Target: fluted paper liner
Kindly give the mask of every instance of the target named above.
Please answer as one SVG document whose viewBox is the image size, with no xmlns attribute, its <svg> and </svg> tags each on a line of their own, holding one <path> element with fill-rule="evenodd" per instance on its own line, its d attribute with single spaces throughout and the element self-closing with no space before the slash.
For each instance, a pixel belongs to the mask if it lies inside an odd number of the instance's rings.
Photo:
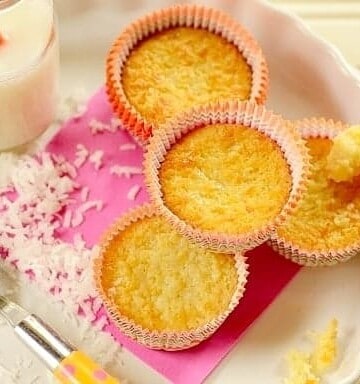
<svg viewBox="0 0 360 384">
<path fill-rule="evenodd" d="M 300 247 L 294 242 L 282 238 L 275 232 L 269 241 L 269 243 L 275 251 L 294 262 L 300 265 L 307 266 L 331 266 L 348 260 L 359 253 L 360 249 L 360 238 L 358 243 L 341 249 L 331 249 L 327 251 L 315 250 L 307 250 Z M 341 122 L 336 122 L 332 120 L 327 120 L 323 118 L 311 118 L 294 122 L 294 128 L 301 134 L 304 139 L 320 137 L 319 138 L 333 138 L 349 126 Z"/>
<path fill-rule="evenodd" d="M 102 284 L 103 262 L 103 258 L 107 249 L 115 237 L 127 227 L 134 223 L 147 217 L 157 215 L 156 209 L 150 204 L 145 204 L 130 211 L 124 216 L 119 219 L 105 234 L 101 242 L 99 256 L 94 260 L 93 268 L 97 289 L 103 301 L 108 313 L 123 334 L 144 345 L 149 348 L 173 351 L 190 348 L 200 343 L 212 335 L 221 325 L 235 308 L 244 294 L 248 273 L 247 269 L 246 258 L 239 254 L 234 255 L 236 262 L 235 266 L 237 270 L 238 282 L 228 307 L 224 312 L 199 328 L 190 329 L 186 331 L 160 331 L 148 329 L 143 327 L 121 313 L 121 310 L 112 299 L 105 291 Z"/>
<path fill-rule="evenodd" d="M 106 83 L 108 96 L 114 110 L 130 133 L 140 141 L 145 144 L 153 133 L 154 125 L 144 119 L 127 98 L 122 85 L 122 71 L 131 51 L 141 40 L 164 30 L 175 27 L 187 27 L 202 28 L 219 35 L 236 46 L 252 69 L 252 86 L 249 100 L 262 105 L 266 100 L 269 86 L 268 68 L 261 49 L 256 41 L 247 30 L 228 15 L 218 10 L 201 6 L 191 5 L 176 5 L 150 14 L 134 22 L 123 31 L 112 46 L 107 56 L 106 73 L 107 79 Z"/>
<path fill-rule="evenodd" d="M 305 189 L 309 171 L 309 157 L 305 143 L 297 132 L 285 120 L 253 102 L 242 102 L 231 100 L 198 107 L 184 113 L 170 121 L 164 129 L 157 131 L 151 139 L 145 156 L 144 167 L 145 179 L 150 198 L 160 214 L 164 216 L 181 234 L 203 246 L 219 252 L 243 252 L 255 247 L 268 239 L 278 225 L 282 224 L 295 207 Z M 281 149 L 285 158 L 288 163 L 292 179 L 292 187 L 288 199 L 279 215 L 273 220 L 253 231 L 236 235 L 231 235 L 203 230 L 194 227 L 174 214 L 166 205 L 164 201 L 159 178 L 159 170 L 167 152 L 180 138 L 198 127 L 219 123 L 224 124 L 236 124 L 243 125 L 263 133 L 275 142 Z"/>
</svg>

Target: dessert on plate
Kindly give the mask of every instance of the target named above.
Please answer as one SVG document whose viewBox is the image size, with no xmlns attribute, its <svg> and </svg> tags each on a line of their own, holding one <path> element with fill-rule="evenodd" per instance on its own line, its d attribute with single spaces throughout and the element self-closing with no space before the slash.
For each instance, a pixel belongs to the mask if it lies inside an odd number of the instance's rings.
<svg viewBox="0 0 360 384">
<path fill-rule="evenodd" d="M 156 349 L 173 350 L 188 348 L 198 344 L 214 333 L 236 306 L 243 294 L 248 272 L 244 258 L 240 255 L 232 255 L 212 252 L 192 243 L 174 230 L 161 216 L 157 215 L 152 205 L 143 205 L 121 218 L 106 235 L 101 246 L 101 253 L 95 264 L 94 272 L 97 280 L 97 286 L 109 313 L 123 333 L 150 348 Z"/>
<path fill-rule="evenodd" d="M 332 172 L 329 172 L 329 158 L 333 145 L 333 139 L 346 129 L 346 125 L 323 119 L 306 119 L 295 124 L 305 139 L 310 152 L 312 168 L 308 188 L 294 212 L 288 217 L 283 225 L 278 228 L 271 240 L 272 246 L 282 254 L 299 264 L 312 266 L 323 265 L 330 265 L 347 260 L 358 252 L 360 248 L 360 198 L 359 194 L 360 178 L 355 176 L 351 181 L 337 182 L 332 179 Z"/>
<path fill-rule="evenodd" d="M 108 56 L 107 65 L 107 91 L 114 109 L 127 128 L 138 140 L 145 143 L 155 130 L 159 128 L 166 120 L 191 107 L 227 98 L 234 98 L 240 100 L 251 100 L 261 104 L 266 100 L 268 85 L 268 73 L 266 61 L 258 44 L 246 30 L 229 16 L 217 10 L 193 5 L 180 5 L 155 12 L 135 22 L 125 29 L 113 45 Z"/>
<path fill-rule="evenodd" d="M 255 103 L 230 101 L 191 110 L 175 118 L 162 130 L 157 131 L 150 141 L 145 158 L 145 175 L 150 197 L 160 213 L 184 235 L 205 246 L 220 251 L 241 251 L 249 249 L 266 240 L 277 225 L 279 225 L 296 205 L 306 180 L 308 162 L 305 144 L 299 135 L 283 120 Z"/>
</svg>

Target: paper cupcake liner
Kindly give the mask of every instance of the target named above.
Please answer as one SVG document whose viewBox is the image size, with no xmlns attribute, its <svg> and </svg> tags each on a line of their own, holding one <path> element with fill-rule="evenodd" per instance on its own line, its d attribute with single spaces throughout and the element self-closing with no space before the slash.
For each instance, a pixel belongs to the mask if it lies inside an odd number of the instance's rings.
<svg viewBox="0 0 360 384">
<path fill-rule="evenodd" d="M 326 251 L 307 250 L 300 247 L 293 242 L 280 237 L 275 232 L 271 237 L 269 244 L 274 250 L 288 259 L 300 265 L 307 266 L 329 266 L 344 262 L 359 253 L 360 249 L 360 238 L 358 244 L 346 247 L 342 249 L 333 249 Z M 294 127 L 302 136 L 305 139 L 313 137 L 326 138 L 333 138 L 348 127 L 346 124 L 322 118 L 314 118 L 310 119 L 306 119 L 295 122 Z"/>
<path fill-rule="evenodd" d="M 222 36 L 237 47 L 252 69 L 252 85 L 250 100 L 262 105 L 266 101 L 269 85 L 268 67 L 261 49 L 256 41 L 247 30 L 226 14 L 218 10 L 194 5 L 177 5 L 150 14 L 136 21 L 126 28 L 114 43 L 107 57 L 106 69 L 107 87 L 108 96 L 114 110 L 122 121 L 125 127 L 145 145 L 153 131 L 154 125 L 146 121 L 128 100 L 123 89 L 121 79 L 124 66 L 131 51 L 141 40 L 164 30 L 175 27 L 188 27 L 201 28 Z"/>
<path fill-rule="evenodd" d="M 248 274 L 248 267 L 246 263 L 246 258 L 239 254 L 235 254 L 236 266 L 238 278 L 238 282 L 235 290 L 228 307 L 222 314 L 200 327 L 186 331 L 159 331 L 147 329 L 136 323 L 131 319 L 123 315 L 120 308 L 116 304 L 107 294 L 102 285 L 102 274 L 103 258 L 107 249 L 115 237 L 128 226 L 137 221 L 157 214 L 157 210 L 151 204 L 146 204 L 129 211 L 126 215 L 120 218 L 106 233 L 102 238 L 99 256 L 94 260 L 93 269 L 97 289 L 104 303 L 106 309 L 109 315 L 122 333 L 139 343 L 144 345 L 149 348 L 171 351 L 186 349 L 194 346 L 200 343 L 212 335 L 221 325 L 235 308 L 238 304 L 244 293 Z"/>
<path fill-rule="evenodd" d="M 309 158 L 306 146 L 300 135 L 285 120 L 253 102 L 240 102 L 233 99 L 195 108 L 182 114 L 170 121 L 161 131 L 157 131 L 150 141 L 144 162 L 144 171 L 146 183 L 150 198 L 160 215 L 164 216 L 181 234 L 203 246 L 219 252 L 244 252 L 257 246 L 267 240 L 274 231 L 277 226 L 281 225 L 296 206 L 302 194 L 306 189 L 309 171 Z M 166 205 L 164 201 L 159 178 L 159 170 L 167 152 L 173 144 L 189 132 L 199 127 L 218 123 L 223 124 L 240 124 L 261 132 L 277 143 L 289 165 L 292 179 L 292 186 L 288 200 L 279 215 L 273 220 L 253 231 L 237 235 L 230 235 L 203 230 L 194 227 L 174 214 Z"/>
</svg>

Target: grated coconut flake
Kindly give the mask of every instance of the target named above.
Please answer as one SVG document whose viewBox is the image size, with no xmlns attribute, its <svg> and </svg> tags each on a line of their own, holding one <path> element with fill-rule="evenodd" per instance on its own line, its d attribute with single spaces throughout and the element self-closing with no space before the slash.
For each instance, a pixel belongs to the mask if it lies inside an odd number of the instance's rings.
<svg viewBox="0 0 360 384">
<path fill-rule="evenodd" d="M 128 200 L 134 201 L 136 198 L 141 189 L 142 188 L 138 185 L 133 185 L 128 192 L 127 197 Z"/>
<path fill-rule="evenodd" d="M 71 222 L 71 227 L 77 227 L 81 225 L 84 221 L 84 217 L 80 211 L 78 210 L 76 210 L 74 214 L 73 218 Z"/>
<path fill-rule="evenodd" d="M 99 170 L 103 165 L 102 159 L 104 154 L 104 151 L 100 150 L 96 150 L 90 155 L 89 160 L 94 166 L 95 170 Z"/>
<path fill-rule="evenodd" d="M 128 143 L 120 145 L 119 150 L 122 151 L 131 151 L 136 150 L 137 146 L 134 144 L 131 143 Z"/>
<path fill-rule="evenodd" d="M 36 280 L 37 286 L 45 292 L 52 292 L 51 299 L 54 305 L 59 305 L 62 309 L 64 323 L 70 322 L 79 328 L 77 335 L 80 346 L 97 354 L 101 363 L 106 367 L 120 351 L 119 347 L 108 334 L 98 334 L 97 329 L 102 329 L 110 324 L 109 319 L 104 315 L 100 318 L 95 317 L 102 307 L 102 302 L 96 291 L 90 266 L 92 261 L 99 251 L 98 247 L 88 248 L 81 234 L 77 232 L 73 238 L 73 244 L 67 243 L 57 238 L 56 230 L 75 224 L 79 225 L 85 220 L 84 213 L 91 209 L 102 210 L 103 201 L 88 202 L 89 188 L 80 185 L 74 180 L 77 175 L 77 169 L 84 165 L 89 157 L 89 152 L 83 144 L 77 144 L 74 163 L 69 163 L 62 155 L 52 155 L 45 152 L 34 158 L 26 155 L 0 154 L 0 238 L 0 267 L 10 272 L 17 268 L 17 276 L 26 285 L 29 280 Z M 81 92 L 75 93 L 62 101 L 55 124 L 60 124 L 72 116 L 75 120 L 83 115 L 86 109 L 86 95 Z M 119 120 L 115 118 L 108 124 L 96 121 L 90 122 L 89 126 L 93 125 L 94 134 L 104 131 L 113 132 L 123 128 Z M 0 382 L 17 382 L 20 373 L 8 370 L 0 364 Z M 78 202 L 71 195 L 81 189 L 79 194 L 80 202 L 84 203 L 75 212 L 69 209 L 69 205 Z M 133 174 L 139 174 L 135 166 L 129 170 L 124 167 L 125 177 L 129 177 Z M 131 150 L 137 146 L 130 144 L 122 150 Z M 29 379 L 33 384 L 41 378 L 37 376 Z M 83 319 L 78 317 L 79 311 L 83 314 Z M 92 321 L 96 329 L 91 326 Z M 29 367 L 33 364 L 30 360 Z"/>
<path fill-rule="evenodd" d="M 124 177 L 129 179 L 130 178 L 134 175 L 140 175 L 142 174 L 142 170 L 140 167 L 130 166 L 125 166 L 115 165 L 110 168 L 110 173 L 116 175 L 120 176 L 120 177 L 124 176 Z"/>
<path fill-rule="evenodd" d="M 79 168 L 83 166 L 87 160 L 89 156 L 89 152 L 86 147 L 82 144 L 78 144 L 76 148 L 75 156 L 74 165 L 76 168 Z"/>
<path fill-rule="evenodd" d="M 86 202 L 88 200 L 90 189 L 89 191 L 89 187 L 85 186 L 86 187 L 83 187 L 80 194 L 80 198 L 82 202 Z"/>
</svg>

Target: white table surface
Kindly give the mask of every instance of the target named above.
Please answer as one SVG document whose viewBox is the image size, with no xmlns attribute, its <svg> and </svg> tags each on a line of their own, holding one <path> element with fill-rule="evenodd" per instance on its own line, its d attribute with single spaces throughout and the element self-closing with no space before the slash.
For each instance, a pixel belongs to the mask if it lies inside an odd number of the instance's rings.
<svg viewBox="0 0 360 384">
<path fill-rule="evenodd" d="M 245 383 L 249 384 L 262 383 L 272 384 L 279 383 L 285 371 L 283 358 L 291 347 L 303 345 L 307 330 L 323 328 L 332 317 L 337 317 L 340 322 L 340 336 L 344 345 L 353 333 L 358 319 L 360 319 L 360 309 L 353 305 L 355 295 L 360 294 L 360 259 L 356 258 L 346 264 L 326 269 L 304 269 L 291 283 L 245 334 L 241 341 L 209 378 L 208 383 L 218 384 Z M 120 28 L 110 22 L 106 31 L 99 28 L 90 33 L 94 15 L 80 12 L 81 5 L 87 1 L 72 2 L 61 0 L 62 61 L 61 68 L 61 91 L 63 95 L 71 93 L 77 87 L 84 89 L 89 95 L 104 82 L 104 56 L 109 44 Z M 127 378 L 130 383 L 160 384 L 166 381 L 128 352 L 114 344 L 109 337 L 92 330 L 73 317 L 64 315 L 62 308 L 51 303 L 48 296 L 42 294 L 31 286 L 23 285 L 17 289 L 16 297 L 26 307 L 41 316 L 68 338 L 102 362 L 107 362 L 109 371 L 121 378 Z M 5 326 L 0 325 L 0 384 L 7 384 L 45 384 L 53 381 L 37 361 L 15 338 L 10 330 Z M 294 103 L 303 96 L 294 90 L 288 95 Z M 275 86 L 273 93 L 289 91 L 280 85 Z M 14 284 L 3 279 L 0 283 L 0 289 Z M 133 0 L 129 8 L 142 5 L 140 0 Z M 98 12 L 98 18 L 108 19 L 104 9 L 102 17 Z M 310 99 L 306 110 L 311 113 L 312 104 Z M 74 31 L 80 32 L 83 27 L 83 35 L 81 39 Z M 103 2 L 86 0 L 96 6 Z M 281 84 L 275 79 L 271 84 Z M 69 11 L 70 6 L 76 9 Z M 130 16 L 132 11 L 127 10 Z"/>
</svg>

